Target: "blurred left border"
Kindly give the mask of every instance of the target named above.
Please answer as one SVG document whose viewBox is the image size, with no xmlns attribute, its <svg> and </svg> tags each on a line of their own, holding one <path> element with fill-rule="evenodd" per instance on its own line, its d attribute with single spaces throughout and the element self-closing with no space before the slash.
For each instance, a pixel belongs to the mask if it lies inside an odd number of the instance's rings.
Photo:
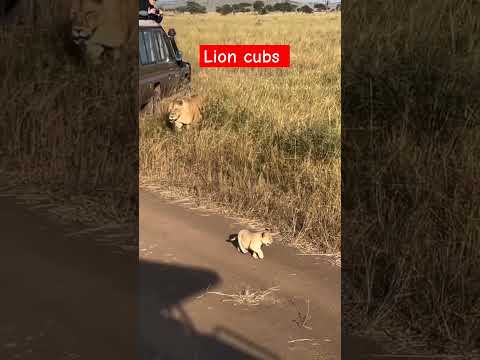
<svg viewBox="0 0 480 360">
<path fill-rule="evenodd" d="M 0 94 L 0 236 L 2 242 L 0 277 L 2 296 L 0 315 L 0 359 L 132 359 L 137 357 L 138 178 L 138 38 L 137 5 L 132 1 L 1 0 L 0 5 L 0 72 L 2 80 Z"/>
</svg>

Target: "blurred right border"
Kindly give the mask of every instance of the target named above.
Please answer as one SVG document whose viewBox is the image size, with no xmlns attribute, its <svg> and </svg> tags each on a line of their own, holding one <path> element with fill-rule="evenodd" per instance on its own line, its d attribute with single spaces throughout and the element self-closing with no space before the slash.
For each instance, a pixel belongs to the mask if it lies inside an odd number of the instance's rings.
<svg viewBox="0 0 480 360">
<path fill-rule="evenodd" d="M 480 2 L 473 0 L 454 1 L 438 0 L 431 2 L 419 0 L 349 0 L 342 3 L 342 325 L 343 329 L 342 352 L 358 359 L 352 336 L 367 338 L 376 344 L 366 356 L 414 358 L 426 356 L 430 358 L 479 358 L 480 340 L 480 206 L 480 123 L 479 119 L 480 91 L 480 50 L 478 32 L 480 28 Z"/>
</svg>

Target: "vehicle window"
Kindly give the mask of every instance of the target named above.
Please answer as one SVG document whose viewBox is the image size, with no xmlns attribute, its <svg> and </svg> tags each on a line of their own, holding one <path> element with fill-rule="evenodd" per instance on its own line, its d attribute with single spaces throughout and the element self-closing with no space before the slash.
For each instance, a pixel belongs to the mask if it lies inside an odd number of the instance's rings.
<svg viewBox="0 0 480 360">
<path fill-rule="evenodd" d="M 148 58 L 148 54 L 147 49 L 145 43 L 144 36 L 143 32 L 140 32 L 139 35 L 139 47 L 140 61 L 142 65 L 145 65 L 150 63 L 149 59 Z"/>
<path fill-rule="evenodd" d="M 166 45 L 165 41 L 162 35 L 162 32 L 156 30 L 155 34 L 156 42 L 159 50 L 160 60 L 160 61 L 165 62 L 169 61 L 170 57 L 168 53 L 168 49 Z"/>
<path fill-rule="evenodd" d="M 142 65 L 147 65 L 157 63 L 168 62 L 172 57 L 170 56 L 166 41 L 164 40 L 162 32 L 158 31 L 140 31 L 139 36 L 139 42 L 140 60 Z"/>
<path fill-rule="evenodd" d="M 175 60 L 175 52 L 172 45 L 170 38 L 166 35 L 164 35 L 164 41 L 167 45 L 169 57 L 170 59 Z"/>
<path fill-rule="evenodd" d="M 149 31 L 145 31 L 147 32 L 144 32 L 144 37 L 147 50 L 149 63 L 154 63 L 158 62 L 159 59 L 157 46 L 156 46 L 153 34 Z"/>
<path fill-rule="evenodd" d="M 140 46 L 140 55 L 141 63 L 142 65 L 146 65 L 155 63 L 156 58 L 154 54 L 155 48 L 152 47 L 151 35 L 149 31 L 144 31 L 139 33 L 139 42 L 142 41 L 142 46 Z"/>
</svg>

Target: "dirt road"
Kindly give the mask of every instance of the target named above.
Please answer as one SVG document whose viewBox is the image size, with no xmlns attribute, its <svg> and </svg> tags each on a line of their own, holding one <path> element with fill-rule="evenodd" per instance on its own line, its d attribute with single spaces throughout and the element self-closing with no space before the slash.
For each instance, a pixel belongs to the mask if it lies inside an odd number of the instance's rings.
<svg viewBox="0 0 480 360">
<path fill-rule="evenodd" d="M 0 190 L 0 237 L 1 241 L 0 262 L 1 303 L 0 312 L 0 359 L 22 359 L 27 360 L 50 359 L 68 360 L 79 359 L 97 360 L 114 359 L 135 359 L 137 354 L 137 279 L 138 261 L 136 252 L 119 254 L 113 247 L 99 245 L 92 236 L 72 238 L 67 234 L 78 229 L 61 226 L 44 214 L 45 210 L 32 209 L 13 198 L 7 197 Z"/>
<path fill-rule="evenodd" d="M 266 258 L 262 261 L 240 254 L 226 239 L 240 228 L 238 224 L 218 216 L 208 216 L 166 203 L 152 194 L 140 192 L 140 264 L 136 252 L 119 253 L 91 234 L 73 239 L 67 235 L 72 229 L 66 229 L 42 215 L 43 210 L 33 210 L 8 197 L 0 197 L 0 237 L 2 241 L 0 280 L 2 287 L 2 306 L 0 310 L 0 359 L 136 359 L 138 344 L 144 360 L 218 359 L 340 359 L 340 271 L 320 258 L 297 256 L 293 249 L 274 244 L 265 251 Z M 361 359 L 365 342 L 350 341 L 343 337 L 343 359 Z M 260 297 L 258 303 L 238 304 L 242 294 L 244 299 L 255 300 L 253 295 Z M 273 291 L 262 298 L 268 288 Z"/>
<path fill-rule="evenodd" d="M 140 204 L 141 328 L 143 351 L 143 359 L 210 359 L 340 359 L 341 341 L 340 270 L 319 256 L 298 256 L 295 249 L 275 244 L 265 249 L 265 259 L 257 260 L 248 255 L 239 253 L 232 244 L 226 241 L 231 234 L 235 234 L 243 226 L 219 216 L 190 210 L 184 207 L 167 203 L 152 193 L 140 192 Z M 255 294 L 261 297 L 268 288 L 270 293 L 256 303 L 247 302 L 242 304 L 241 300 L 255 300 Z M 362 358 L 352 341 L 352 359 Z"/>
</svg>

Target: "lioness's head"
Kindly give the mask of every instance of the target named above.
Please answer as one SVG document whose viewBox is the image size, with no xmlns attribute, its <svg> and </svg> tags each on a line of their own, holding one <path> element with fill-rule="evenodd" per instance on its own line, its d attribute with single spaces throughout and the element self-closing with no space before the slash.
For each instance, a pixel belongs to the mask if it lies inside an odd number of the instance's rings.
<svg viewBox="0 0 480 360">
<path fill-rule="evenodd" d="M 72 39 L 74 43 L 80 46 L 84 46 L 97 30 L 98 26 L 104 22 L 105 11 L 104 7 L 103 0 L 78 0 L 72 2 L 70 17 L 72 27 L 71 32 Z M 114 9 L 109 9 L 106 11 L 114 11 Z"/>
<path fill-rule="evenodd" d="M 173 101 L 169 103 L 168 109 L 169 117 L 169 121 L 174 122 L 178 120 L 181 116 L 185 109 L 185 103 L 183 99 L 176 99 Z"/>
<path fill-rule="evenodd" d="M 262 244 L 263 244 L 267 246 L 271 245 L 273 242 L 273 235 L 269 229 L 265 229 L 261 234 Z"/>
</svg>

